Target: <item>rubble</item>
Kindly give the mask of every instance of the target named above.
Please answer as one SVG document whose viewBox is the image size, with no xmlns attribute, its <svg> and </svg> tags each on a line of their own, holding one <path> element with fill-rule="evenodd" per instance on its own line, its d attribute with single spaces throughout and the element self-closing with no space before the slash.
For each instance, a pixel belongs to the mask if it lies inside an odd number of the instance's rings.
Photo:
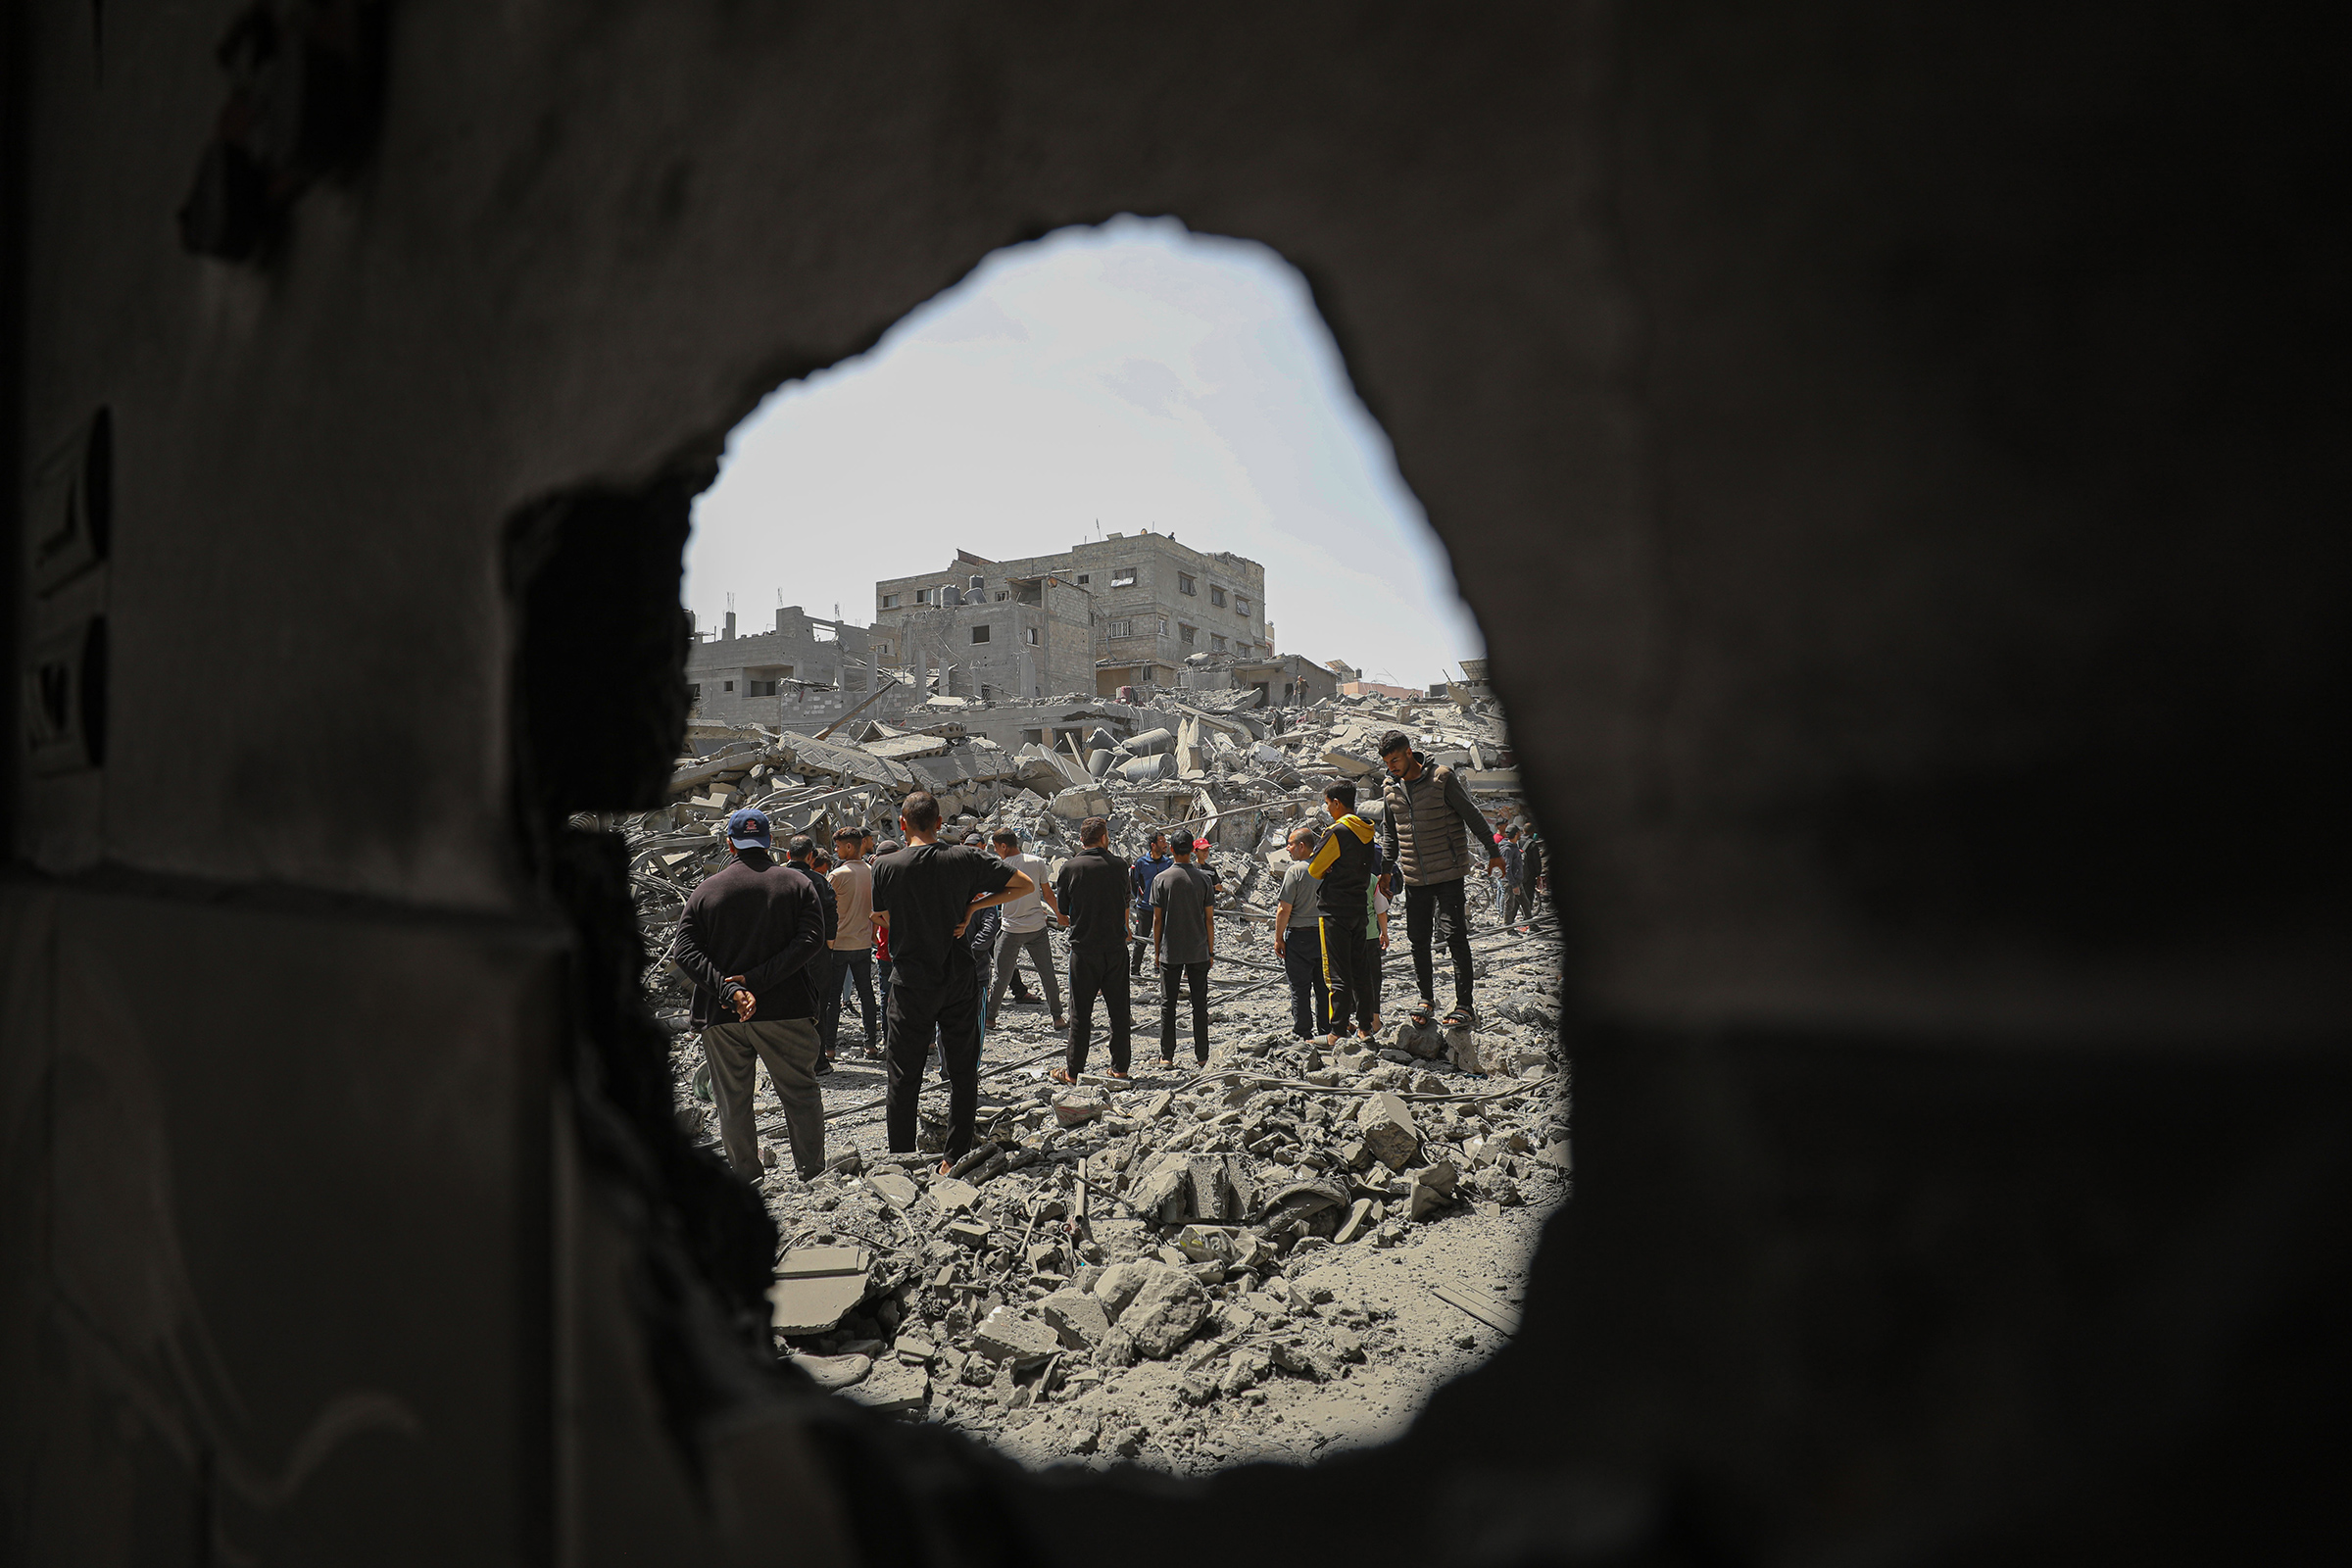
<svg viewBox="0 0 2352 1568">
<path fill-rule="evenodd" d="M 1374 697 L 1268 710 L 1253 690 L 1185 690 L 1127 705 L 1069 699 L 1084 727 L 1008 749 L 974 733 L 989 705 L 933 701 L 888 723 L 849 720 L 824 737 L 759 729 L 701 734 L 662 809 L 618 821 L 648 953 L 647 991 L 674 1037 L 672 1067 L 681 1123 L 706 1141 L 713 1134 L 682 980 L 665 961 L 684 899 L 725 857 L 716 832 L 729 809 L 760 805 L 779 835 L 868 825 L 889 839 L 906 790 L 930 788 L 956 831 L 1009 827 L 1051 864 L 1075 852 L 1078 817 L 1107 815 L 1116 852 L 1137 857 L 1153 829 L 1184 829 L 1213 843 L 1204 865 L 1220 882 L 1209 1069 L 1156 1068 L 1156 987 L 1137 985 L 1134 1082 L 1107 1080 L 1101 1008 L 1092 1071 L 1074 1088 L 1047 1081 L 1062 1046 L 1039 1008 L 1006 1004 L 983 1043 L 980 1141 L 956 1175 L 937 1174 L 946 1094 L 934 1076 L 923 1093 L 924 1155 L 891 1155 L 881 1135 L 882 1065 L 867 1059 L 857 1007 L 844 1009 L 838 1071 L 823 1080 L 832 1162 L 809 1182 L 770 1169 L 761 1189 L 784 1240 L 772 1298 L 779 1352 L 818 1384 L 875 1408 L 970 1430 L 1028 1462 L 1141 1463 L 1188 1473 L 1254 1457 L 1302 1458 L 1394 1432 L 1442 1381 L 1493 1350 L 1542 1221 L 1569 1191 L 1568 1064 L 1561 1050 L 1557 945 L 1547 913 L 1528 932 L 1502 928 L 1478 883 L 1469 899 L 1481 1021 L 1471 1030 L 1415 1029 L 1403 1017 L 1412 974 L 1399 916 L 1382 986 L 1388 1027 L 1376 1048 L 1333 1051 L 1291 1037 L 1288 995 L 1269 933 L 1290 826 L 1319 816 L 1324 784 L 1372 771 L 1380 733 L 1401 727 L 1438 760 L 1455 760 L 1498 825 L 1517 813 L 1507 731 L 1489 697 L 1401 705 Z M 762 1080 L 756 1107 L 763 1137 L 781 1138 L 780 1110 Z"/>
</svg>

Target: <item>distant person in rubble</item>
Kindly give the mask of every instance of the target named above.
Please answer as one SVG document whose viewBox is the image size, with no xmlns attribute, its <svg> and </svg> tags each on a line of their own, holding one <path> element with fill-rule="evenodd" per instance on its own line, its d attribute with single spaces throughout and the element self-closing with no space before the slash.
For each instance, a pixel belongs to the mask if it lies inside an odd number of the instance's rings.
<svg viewBox="0 0 2352 1568">
<path fill-rule="evenodd" d="M 822 1035 L 828 1056 L 837 1054 L 840 1015 L 854 981 L 859 1003 L 867 1054 L 878 1058 L 882 1054 L 873 967 L 875 928 L 872 916 L 872 870 L 863 858 L 865 835 L 861 828 L 844 827 L 834 834 L 838 864 L 828 875 L 837 909 L 837 928 L 830 947 L 834 983 L 829 987 Z"/>
<path fill-rule="evenodd" d="M 1140 976 L 1145 955 L 1151 947 L 1150 933 L 1152 920 L 1151 890 L 1157 877 L 1174 863 L 1168 852 L 1168 836 L 1163 832 L 1153 832 L 1149 839 L 1147 857 L 1137 860 L 1129 871 L 1134 932 L 1130 966 L 1131 976 Z"/>
<path fill-rule="evenodd" d="M 1206 854 L 1209 842 L 1180 836 L 1173 842 L 1173 864 L 1152 882 L 1153 957 L 1161 972 L 1162 994 L 1160 1059 L 1162 1067 L 1174 1066 L 1179 983 L 1190 986 L 1197 1062 L 1205 1067 L 1211 1054 L 1208 1037 L 1208 978 L 1215 948 L 1214 889 L 1209 873 L 1192 863 L 1195 854 Z"/>
<path fill-rule="evenodd" d="M 1325 810 L 1332 820 L 1306 866 L 1319 883 L 1318 934 L 1330 1003 L 1330 1046 L 1339 1046 L 1351 1019 L 1365 1041 L 1375 1038 L 1380 1025 L 1365 956 L 1367 923 L 1376 849 L 1376 830 L 1355 813 L 1356 788 L 1343 781 L 1325 790 Z"/>
<path fill-rule="evenodd" d="M 1302 824 L 1291 834 L 1287 847 L 1294 862 L 1280 881 L 1275 914 L 1274 943 L 1277 956 L 1282 959 L 1291 992 L 1294 1037 L 1309 1041 L 1331 1033 L 1327 981 L 1324 977 L 1318 923 L 1320 884 L 1307 866 L 1315 851 L 1317 834 Z"/>
<path fill-rule="evenodd" d="M 1501 925 L 1508 927 L 1515 924 L 1524 906 L 1524 865 L 1519 829 L 1514 825 L 1503 829 L 1499 851 L 1502 866 L 1497 886 L 1497 910 Z"/>
<path fill-rule="evenodd" d="M 995 831 L 991 845 L 999 858 L 1030 878 L 1035 891 L 1005 905 L 1002 911 L 1002 935 L 995 953 L 996 977 L 990 993 L 987 1016 L 995 1016 L 1007 982 L 1018 983 L 1017 961 L 1026 953 L 1038 974 L 1054 1030 L 1066 1029 L 1054 957 L 1049 934 L 1049 921 L 1059 921 L 1062 912 L 1053 890 L 1046 883 L 1050 872 L 1044 859 L 1022 853 L 1019 833 L 1007 828 Z"/>
<path fill-rule="evenodd" d="M 1522 851 L 1522 903 L 1526 920 L 1519 928 L 1522 932 L 1532 932 L 1534 919 L 1537 915 L 1539 895 L 1548 891 L 1545 848 L 1540 835 L 1531 825 L 1526 836 Z"/>
<path fill-rule="evenodd" d="M 873 901 L 875 921 L 889 933 L 894 971 L 884 1022 L 889 1054 L 886 1125 L 890 1150 L 901 1154 L 915 1151 L 918 1096 L 936 1031 L 949 1092 L 950 1127 L 943 1169 L 968 1151 L 973 1140 L 977 1100 L 981 1005 L 976 963 L 964 937 L 975 914 L 1029 892 L 1031 879 L 995 857 L 966 846 L 939 843 L 941 809 L 931 793 L 916 791 L 903 802 L 899 824 L 907 836 L 906 848 L 881 858 L 874 867 Z"/>
<path fill-rule="evenodd" d="M 1420 1001 L 1416 1015 L 1426 1018 L 1436 1008 L 1433 939 L 1446 943 L 1454 966 L 1455 1007 L 1441 1020 L 1444 1027 L 1474 1027 L 1473 969 L 1465 898 L 1465 879 L 1482 854 L 1491 872 L 1503 870 L 1493 830 L 1450 765 L 1432 764 L 1403 732 L 1392 730 L 1379 743 L 1385 770 L 1383 838 L 1389 868 L 1385 887 L 1393 899 L 1399 881 L 1403 885 L 1407 926 Z"/>
<path fill-rule="evenodd" d="M 838 922 L 837 900 L 828 878 L 819 863 L 822 858 L 809 835 L 795 835 L 787 843 L 787 862 L 792 869 L 808 878 L 818 898 L 828 933 L 835 930 Z M 820 995 L 817 1015 L 820 1045 L 820 1056 L 816 1071 L 820 1076 L 834 1071 L 833 1043 L 825 1024 L 825 1007 Z M 829 975 L 831 964 L 829 953 L 822 965 Z"/>
<path fill-rule="evenodd" d="M 1128 893 L 1128 864 L 1108 847 L 1109 823 L 1103 816 L 1089 816 L 1080 825 L 1081 851 L 1063 863 L 1054 883 L 1060 921 L 1070 932 L 1070 1019 L 1065 1064 L 1053 1075 L 1057 1082 L 1073 1085 L 1084 1070 L 1090 1047 L 1093 1009 L 1098 994 L 1104 1004 L 1108 1021 L 1109 1078 L 1121 1081 L 1129 1079 L 1132 1024 L 1131 976 L 1126 966 L 1131 908 Z"/>
<path fill-rule="evenodd" d="M 821 1052 L 816 1021 L 821 984 L 830 981 L 830 964 L 823 961 L 829 925 L 809 878 L 772 858 L 768 818 L 756 808 L 732 813 L 724 830 L 731 862 L 703 881 L 689 898 L 682 914 L 672 958 L 695 985 L 691 1021 L 701 1030 L 726 1154 L 736 1172 L 756 1182 L 762 1176 L 753 1111 L 758 1066 L 763 1060 L 784 1111 L 796 1170 L 804 1180 L 817 1175 L 824 1165 L 824 1117 L 816 1071 Z"/>
</svg>

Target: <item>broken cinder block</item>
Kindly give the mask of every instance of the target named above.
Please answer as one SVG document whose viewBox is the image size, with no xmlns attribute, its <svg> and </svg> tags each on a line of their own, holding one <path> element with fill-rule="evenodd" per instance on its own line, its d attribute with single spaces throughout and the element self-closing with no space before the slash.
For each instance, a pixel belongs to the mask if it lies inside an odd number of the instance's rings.
<svg viewBox="0 0 2352 1568">
<path fill-rule="evenodd" d="M 1401 1172 L 1416 1161 L 1422 1142 L 1421 1133 L 1405 1101 L 1394 1094 L 1385 1092 L 1366 1098 L 1357 1117 L 1358 1133 L 1368 1152 L 1391 1169 Z"/>
</svg>

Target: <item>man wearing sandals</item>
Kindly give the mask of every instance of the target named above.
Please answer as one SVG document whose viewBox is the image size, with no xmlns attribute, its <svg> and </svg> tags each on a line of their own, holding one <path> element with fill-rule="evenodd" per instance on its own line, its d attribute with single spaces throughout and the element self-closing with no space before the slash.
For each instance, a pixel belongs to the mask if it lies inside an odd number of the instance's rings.
<svg viewBox="0 0 2352 1568">
<path fill-rule="evenodd" d="M 1476 861 L 1472 845 L 1484 852 L 1488 870 L 1500 873 L 1505 863 L 1495 848 L 1495 834 L 1450 766 L 1430 763 L 1403 732 L 1391 730 L 1380 741 L 1385 808 L 1382 834 L 1390 867 L 1383 886 L 1393 899 L 1399 880 L 1404 888 L 1407 932 L 1420 998 L 1419 1016 L 1435 1009 L 1434 939 L 1445 942 L 1454 965 L 1455 1007 L 1443 1021 L 1445 1027 L 1474 1027 L 1476 1018 L 1472 1003 L 1473 970 L 1465 903 L 1465 879 Z"/>
<path fill-rule="evenodd" d="M 1091 815 L 1080 824 L 1081 851 L 1063 863 L 1054 888 L 1061 921 L 1070 934 L 1069 1031 L 1064 1066 L 1052 1075 L 1058 1083 L 1073 1084 L 1086 1066 L 1095 1000 L 1100 994 L 1108 1015 L 1110 1077 L 1121 1081 L 1129 1077 L 1132 1022 L 1130 977 L 1125 961 L 1130 912 L 1128 864 L 1108 848 L 1108 819 Z"/>
</svg>

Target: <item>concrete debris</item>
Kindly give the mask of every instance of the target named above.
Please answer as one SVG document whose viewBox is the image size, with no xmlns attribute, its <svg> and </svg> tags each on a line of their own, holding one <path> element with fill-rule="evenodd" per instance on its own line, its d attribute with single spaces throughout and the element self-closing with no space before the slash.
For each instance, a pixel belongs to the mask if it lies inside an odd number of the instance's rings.
<svg viewBox="0 0 2352 1568">
<path fill-rule="evenodd" d="M 771 1325 L 776 1334 L 788 1336 L 815 1334 L 831 1328 L 865 1297 L 868 1281 L 868 1254 L 862 1248 L 813 1247 L 791 1250 L 780 1259 L 767 1297 L 771 1304 Z"/>
<path fill-rule="evenodd" d="M 1190 1473 L 1251 1457 L 1311 1457 L 1318 1442 L 1365 1440 L 1494 1348 L 1496 1316 L 1572 1173 L 1556 940 L 1548 911 L 1504 926 L 1483 877 L 1469 889 L 1479 1019 L 1467 1030 L 1401 1024 L 1414 985 L 1400 911 L 1383 976 L 1384 1039 L 1335 1050 L 1296 1037 L 1270 921 L 1291 827 L 1321 822 L 1321 789 L 1339 777 L 1377 785 L 1379 736 L 1402 728 L 1432 760 L 1455 765 L 1497 826 L 1525 819 L 1508 780 L 1515 763 L 1501 715 L 1480 691 L 1403 706 L 1379 697 L 1268 709 L 1254 690 L 1184 689 L 1130 704 L 1082 699 L 1015 705 L 958 701 L 849 720 L 829 734 L 697 728 L 665 808 L 600 825 L 622 833 L 649 963 L 646 981 L 690 1138 L 715 1136 L 684 982 L 665 961 L 685 898 L 726 859 L 717 832 L 727 809 L 760 806 L 779 838 L 869 826 L 890 840 L 905 792 L 930 788 L 959 834 L 1009 828 L 1051 867 L 1076 851 L 1076 819 L 1108 816 L 1114 851 L 1135 858 L 1155 829 L 1210 839 L 1204 867 L 1220 882 L 1209 1070 L 1155 1067 L 1151 975 L 1137 984 L 1134 1082 L 1105 1078 L 1100 1006 L 1093 1067 L 1075 1089 L 1045 1078 L 1061 1054 L 1042 1008 L 1005 1000 L 983 1044 L 979 1145 L 955 1176 L 937 1175 L 946 1095 L 934 1072 L 923 1093 L 921 1156 L 889 1154 L 880 1129 L 881 1080 L 855 1003 L 843 1010 L 837 1071 L 823 1080 L 832 1161 L 811 1181 L 770 1168 L 761 1193 L 785 1242 L 770 1298 L 779 1349 L 822 1386 L 881 1410 L 950 1423 L 1034 1462 L 1139 1463 Z M 757 1106 L 763 1138 L 782 1144 L 780 1111 L 764 1084 Z M 1066 976 L 1066 937 L 1048 931 Z"/>
</svg>

